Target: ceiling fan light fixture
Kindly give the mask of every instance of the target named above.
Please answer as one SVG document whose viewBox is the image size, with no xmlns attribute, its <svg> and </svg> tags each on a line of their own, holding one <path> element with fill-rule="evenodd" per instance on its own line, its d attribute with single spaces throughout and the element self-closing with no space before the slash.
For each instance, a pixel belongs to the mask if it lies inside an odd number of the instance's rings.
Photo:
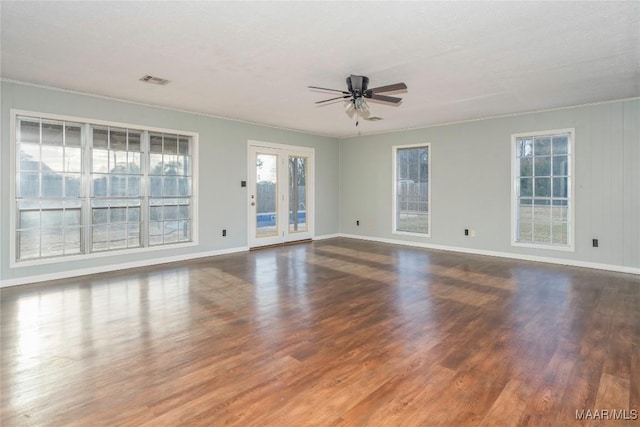
<svg viewBox="0 0 640 427">
<path fill-rule="evenodd" d="M 362 113 L 364 112 L 368 112 L 369 110 L 368 106 L 364 99 L 365 98 L 360 97 L 356 98 L 355 98 L 353 102 L 356 110 Z"/>
</svg>

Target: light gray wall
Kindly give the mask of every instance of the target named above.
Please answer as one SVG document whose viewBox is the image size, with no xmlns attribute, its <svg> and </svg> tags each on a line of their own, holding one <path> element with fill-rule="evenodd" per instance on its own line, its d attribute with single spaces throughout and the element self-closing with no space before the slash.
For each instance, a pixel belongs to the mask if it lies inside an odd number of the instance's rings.
<svg viewBox="0 0 640 427">
<path fill-rule="evenodd" d="M 636 99 L 544 112 L 347 139 L 340 142 L 340 233 L 383 239 L 390 239 L 519 255 L 548 257 L 636 268 L 640 267 L 640 101 Z M 576 242 L 575 253 L 516 247 L 511 246 L 510 228 L 511 220 L 510 163 L 511 133 L 575 128 L 575 202 Z M 406 237 L 392 233 L 392 145 L 431 143 L 432 232 L 430 238 Z M 464 237 L 464 228 L 476 229 L 477 237 Z M 592 248 L 591 238 L 599 238 L 600 248 Z"/>
<path fill-rule="evenodd" d="M 338 232 L 338 184 L 339 144 L 336 139 L 226 120 L 72 93 L 1 81 L 0 91 L 1 99 L 0 122 L 1 147 L 0 158 L 0 195 L 2 199 L 0 217 L 0 280 L 4 280 L 173 256 L 243 247 L 247 245 L 247 221 L 246 188 L 240 188 L 240 180 L 247 180 L 247 139 L 283 144 L 314 147 L 316 167 L 316 235 L 334 234 Z M 39 112 L 197 132 L 199 133 L 199 245 L 191 248 L 169 248 L 157 252 L 109 256 L 105 258 L 77 261 L 68 261 L 36 267 L 9 269 L 10 126 L 10 108 Z M 220 231 L 225 227 L 229 235 L 223 239 Z"/>
</svg>

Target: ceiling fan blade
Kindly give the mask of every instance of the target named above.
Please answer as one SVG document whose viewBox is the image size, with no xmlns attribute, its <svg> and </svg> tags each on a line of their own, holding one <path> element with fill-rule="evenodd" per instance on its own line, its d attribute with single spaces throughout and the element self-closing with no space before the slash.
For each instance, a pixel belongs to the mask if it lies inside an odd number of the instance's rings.
<svg viewBox="0 0 640 427">
<path fill-rule="evenodd" d="M 338 97 L 328 99 L 316 102 L 314 103 L 317 104 L 325 103 L 327 102 L 336 100 L 341 99 L 345 99 L 350 97 L 352 95 L 348 94 L 350 95 L 346 95 Z"/>
<path fill-rule="evenodd" d="M 371 94 L 371 96 L 367 96 L 367 98 L 374 100 L 392 103 L 397 104 L 401 102 L 402 98 L 393 97 L 382 95 L 375 94 Z"/>
<path fill-rule="evenodd" d="M 328 91 L 336 92 L 345 94 L 350 95 L 350 93 L 346 91 L 333 89 L 319 87 L 313 86 L 308 86 L 308 88 L 315 89 L 323 90 Z"/>
<path fill-rule="evenodd" d="M 408 89 L 405 83 L 395 83 L 397 84 L 393 84 L 379 87 L 370 89 L 369 88 L 367 92 L 375 93 L 392 91 Z"/>
</svg>

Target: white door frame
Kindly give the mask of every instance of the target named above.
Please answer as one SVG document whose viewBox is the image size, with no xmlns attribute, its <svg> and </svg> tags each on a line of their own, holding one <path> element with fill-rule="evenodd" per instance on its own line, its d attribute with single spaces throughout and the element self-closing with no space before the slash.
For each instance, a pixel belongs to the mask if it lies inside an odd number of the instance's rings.
<svg viewBox="0 0 640 427">
<path fill-rule="evenodd" d="M 278 244 L 299 240 L 306 240 L 314 237 L 315 213 L 315 149 L 311 147 L 294 146 L 253 140 L 247 140 L 247 207 L 248 211 L 247 232 L 247 243 L 250 248 Z M 278 154 L 278 162 L 277 183 L 278 200 L 276 213 L 278 234 L 274 236 L 256 238 L 257 225 L 256 220 L 256 172 L 255 157 L 257 153 L 266 154 Z M 306 215 L 307 231 L 301 232 L 289 233 L 289 184 L 288 159 L 290 155 L 308 158 L 306 190 L 307 203 L 305 207 Z"/>
</svg>

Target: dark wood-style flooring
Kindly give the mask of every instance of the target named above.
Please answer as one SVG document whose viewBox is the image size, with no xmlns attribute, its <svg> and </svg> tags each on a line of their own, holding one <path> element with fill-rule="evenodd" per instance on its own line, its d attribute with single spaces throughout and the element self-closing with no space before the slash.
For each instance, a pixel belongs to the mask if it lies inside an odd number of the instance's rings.
<svg viewBox="0 0 640 427">
<path fill-rule="evenodd" d="M 1 300 L 1 426 L 96 426 L 107 425 L 130 426 L 228 425 L 249 426 L 504 426 L 638 425 L 638 420 L 576 421 L 576 410 L 623 410 L 627 419 L 640 409 L 640 280 L 638 276 L 412 248 L 347 239 L 335 239 L 207 259 L 4 289 Z"/>
</svg>

